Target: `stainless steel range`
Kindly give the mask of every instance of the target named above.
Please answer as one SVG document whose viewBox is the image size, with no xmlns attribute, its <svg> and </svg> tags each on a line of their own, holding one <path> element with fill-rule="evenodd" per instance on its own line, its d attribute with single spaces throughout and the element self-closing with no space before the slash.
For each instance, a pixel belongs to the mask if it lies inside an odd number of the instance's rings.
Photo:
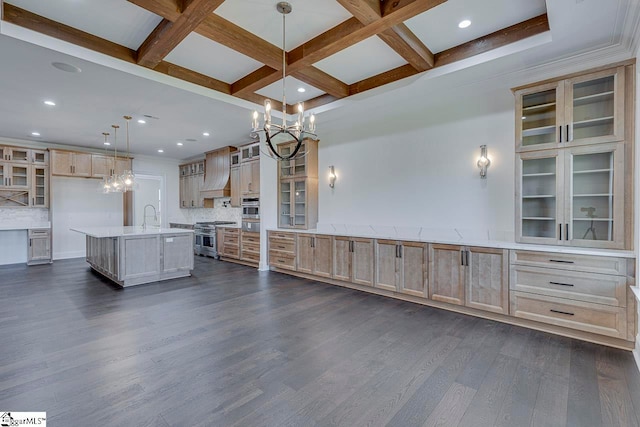
<svg viewBox="0 0 640 427">
<path fill-rule="evenodd" d="M 219 259 L 219 256 L 217 250 L 216 226 L 223 225 L 236 225 L 236 222 L 224 221 L 214 221 L 210 222 L 197 222 L 194 227 L 195 240 L 194 249 L 194 254 L 203 256 L 207 256 Z"/>
</svg>

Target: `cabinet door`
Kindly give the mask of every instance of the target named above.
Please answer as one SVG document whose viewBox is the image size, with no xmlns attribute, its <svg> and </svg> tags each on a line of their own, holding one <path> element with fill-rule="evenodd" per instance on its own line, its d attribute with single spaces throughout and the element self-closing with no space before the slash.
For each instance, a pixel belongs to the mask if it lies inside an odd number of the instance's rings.
<svg viewBox="0 0 640 427">
<path fill-rule="evenodd" d="M 316 235 L 313 240 L 314 252 L 314 275 L 321 277 L 326 277 L 331 278 L 333 275 L 332 244 L 332 236 L 322 235 Z"/>
<path fill-rule="evenodd" d="M 51 163 L 51 171 L 52 175 L 73 176 L 72 170 L 73 160 L 73 154 L 72 152 L 52 150 L 50 159 Z"/>
<path fill-rule="evenodd" d="M 6 148 L 7 153 L 9 158 L 7 159 L 15 163 L 28 163 L 31 157 L 30 152 L 32 150 L 22 148 L 14 147 Z"/>
<path fill-rule="evenodd" d="M 569 229 L 568 236 L 564 236 L 568 245 L 606 248 L 623 249 L 625 244 L 624 206 L 625 202 L 625 178 L 624 143 L 610 143 L 579 147 L 573 147 L 565 152 L 565 187 L 568 189 L 565 202 L 565 228 Z"/>
<path fill-rule="evenodd" d="M 132 163 L 131 159 L 123 158 L 117 158 L 115 164 L 115 173 L 119 175 L 122 175 L 123 173 L 132 169 Z"/>
<path fill-rule="evenodd" d="M 427 259 L 428 247 L 426 243 L 404 242 L 400 247 L 399 254 L 400 267 L 402 279 L 399 283 L 398 288 L 399 292 L 426 298 L 428 297 L 427 276 Z"/>
<path fill-rule="evenodd" d="M 50 234 L 49 230 L 29 230 L 29 239 L 28 262 L 39 261 L 47 261 L 51 259 L 51 247 Z"/>
<path fill-rule="evenodd" d="M 230 154 L 230 165 L 232 168 L 237 166 L 238 168 L 240 164 L 240 152 L 234 152 Z"/>
<path fill-rule="evenodd" d="M 241 164 L 241 194 L 246 195 L 251 193 L 252 168 L 252 162 L 246 162 Z"/>
<path fill-rule="evenodd" d="M 49 161 L 48 160 L 48 152 L 44 150 L 31 150 L 31 161 L 33 164 L 42 165 L 48 165 Z"/>
<path fill-rule="evenodd" d="M 231 195 L 231 207 L 241 207 L 240 201 L 241 197 L 240 198 L 241 190 L 240 175 L 241 167 L 232 167 L 230 170 Z"/>
<path fill-rule="evenodd" d="M 400 249 L 399 250 L 400 245 L 397 241 L 385 240 L 376 240 L 376 263 L 375 286 L 384 289 L 394 291 L 398 290 L 397 287 L 401 280 L 401 271 L 398 260 Z"/>
<path fill-rule="evenodd" d="M 252 194 L 259 194 L 260 190 L 260 162 L 255 160 L 250 162 L 251 172 L 251 180 L 249 190 Z"/>
<path fill-rule="evenodd" d="M 7 187 L 11 188 L 22 189 L 28 189 L 30 180 L 29 173 L 29 167 L 27 164 L 23 164 L 5 163 L 4 166 L 6 179 Z"/>
<path fill-rule="evenodd" d="M 280 181 L 279 198 L 279 227 L 284 228 L 291 228 L 293 225 L 293 220 L 291 207 L 292 203 L 292 181 Z"/>
<path fill-rule="evenodd" d="M 106 156 L 94 154 L 92 156 L 92 177 L 102 178 L 111 176 L 113 173 L 113 158 L 109 156 Z"/>
<path fill-rule="evenodd" d="M 566 139 L 566 131 L 563 127 L 564 103 L 564 86 L 562 82 L 555 82 L 516 92 L 516 152 L 555 148 L 559 147 L 560 142 Z"/>
<path fill-rule="evenodd" d="M 455 245 L 448 245 L 430 244 L 429 263 L 429 295 L 430 299 L 458 305 L 464 305 L 465 301 L 464 282 L 465 284 L 464 269 L 465 255 L 463 247 Z"/>
<path fill-rule="evenodd" d="M 351 281 L 351 254 L 350 250 L 351 246 L 350 238 L 341 236 L 335 236 L 333 240 L 334 241 L 333 250 L 333 268 L 334 278 L 338 280 Z"/>
<path fill-rule="evenodd" d="M 193 181 L 192 190 L 191 188 L 194 202 L 194 206 L 198 208 L 204 208 L 204 197 L 200 194 L 204 184 L 204 173 L 199 173 L 192 176 L 192 183 Z"/>
<path fill-rule="evenodd" d="M 562 150 L 548 150 L 535 152 L 518 154 L 516 158 L 516 241 L 524 243 L 557 244 L 562 244 L 562 239 L 567 233 L 562 227 L 564 183 L 563 176 L 564 167 Z"/>
<path fill-rule="evenodd" d="M 91 177 L 92 155 L 88 153 L 79 153 L 75 152 L 77 153 L 73 153 L 73 176 Z"/>
<path fill-rule="evenodd" d="M 48 167 L 44 166 L 32 166 L 31 173 L 31 207 L 48 207 L 49 193 L 49 178 Z"/>
<path fill-rule="evenodd" d="M 363 285 L 373 286 L 374 278 L 374 239 L 356 238 L 352 238 L 352 256 L 351 260 L 352 266 L 352 282 Z"/>
<path fill-rule="evenodd" d="M 508 251 L 500 249 L 471 247 L 467 252 L 466 257 L 466 295 L 466 306 L 474 308 L 504 314 L 509 314 L 508 297 Z"/>
<path fill-rule="evenodd" d="M 7 169 L 5 163 L 1 162 L 0 163 L 0 189 L 1 187 L 5 187 L 8 185 L 7 174 Z"/>
<path fill-rule="evenodd" d="M 305 234 L 299 234 L 297 238 L 297 271 L 304 273 L 312 274 L 314 269 L 314 260 L 313 235 Z"/>
<path fill-rule="evenodd" d="M 603 71 L 582 76 L 567 80 L 565 88 L 566 94 L 565 115 L 569 132 L 567 141 L 572 145 L 578 145 L 607 142 L 624 141 L 625 67 L 623 66 L 615 69 Z"/>
<path fill-rule="evenodd" d="M 293 181 L 293 192 L 294 190 L 293 199 L 294 200 L 293 207 L 293 226 L 296 228 L 307 228 L 307 183 L 305 179 L 301 179 Z"/>
<path fill-rule="evenodd" d="M 179 191 L 180 195 L 180 208 L 187 208 L 189 207 L 187 202 L 188 184 L 188 180 L 189 180 L 188 176 L 181 176 L 180 181 L 180 187 Z"/>
</svg>

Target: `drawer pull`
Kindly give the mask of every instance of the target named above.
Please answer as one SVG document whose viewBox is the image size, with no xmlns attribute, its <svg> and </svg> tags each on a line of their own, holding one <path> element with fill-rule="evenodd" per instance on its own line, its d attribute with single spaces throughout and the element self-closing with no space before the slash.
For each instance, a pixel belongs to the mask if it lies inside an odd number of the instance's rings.
<svg viewBox="0 0 640 427">
<path fill-rule="evenodd" d="M 549 283 L 553 285 L 557 285 L 564 286 L 572 287 L 574 286 L 573 284 L 569 284 L 557 282 L 554 282 L 550 281 Z"/>
<path fill-rule="evenodd" d="M 550 308 L 550 312 L 561 314 L 573 316 L 575 314 L 573 313 L 567 312 L 551 309 Z"/>
<path fill-rule="evenodd" d="M 569 264 L 573 264 L 574 262 L 575 261 L 561 260 L 549 259 L 549 262 L 564 263 Z"/>
<path fill-rule="evenodd" d="M 287 247 L 283 246 L 276 246 L 280 249 L 284 249 Z"/>
<path fill-rule="evenodd" d="M 279 259 L 278 262 L 281 263 L 286 263 L 286 261 L 284 260 Z"/>
</svg>

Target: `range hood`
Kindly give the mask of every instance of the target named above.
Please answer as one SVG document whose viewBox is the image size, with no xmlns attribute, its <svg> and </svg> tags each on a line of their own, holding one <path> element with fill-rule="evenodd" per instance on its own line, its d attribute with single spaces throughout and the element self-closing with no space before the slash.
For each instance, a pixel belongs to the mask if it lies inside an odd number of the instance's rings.
<svg viewBox="0 0 640 427">
<path fill-rule="evenodd" d="M 201 196 L 205 199 L 209 199 L 226 197 L 230 197 L 231 193 L 230 188 L 230 153 L 238 150 L 234 147 L 229 146 L 211 151 L 205 153 L 206 157 L 205 164 L 205 176 L 204 183 L 200 192 Z"/>
</svg>

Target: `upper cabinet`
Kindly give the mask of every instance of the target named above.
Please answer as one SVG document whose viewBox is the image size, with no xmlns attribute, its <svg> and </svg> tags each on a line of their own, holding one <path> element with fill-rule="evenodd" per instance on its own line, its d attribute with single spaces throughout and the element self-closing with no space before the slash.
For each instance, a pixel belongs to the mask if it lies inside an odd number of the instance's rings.
<svg viewBox="0 0 640 427">
<path fill-rule="evenodd" d="M 16 163 L 29 163 L 31 159 L 31 150 L 26 148 L 18 147 L 0 146 L 0 160 L 13 162 Z"/>
<path fill-rule="evenodd" d="M 92 177 L 92 154 L 88 153 L 56 150 L 51 150 L 51 174 L 55 175 L 77 177 Z"/>
<path fill-rule="evenodd" d="M 260 156 L 260 143 L 256 142 L 251 144 L 240 147 L 240 158 L 241 162 L 256 160 L 259 160 Z"/>
<path fill-rule="evenodd" d="M 278 196 L 279 216 L 278 227 L 285 228 L 312 229 L 316 227 L 318 215 L 318 142 L 310 139 L 305 139 L 294 159 L 281 161 L 278 162 L 279 173 L 278 178 Z M 297 142 L 293 141 L 278 145 L 278 151 L 280 155 L 287 156 L 291 154 L 295 148 Z"/>
<path fill-rule="evenodd" d="M 30 149 L 19 147 L 0 146 L 0 207 L 48 207 L 49 199 L 49 154 L 47 150 Z"/>
<path fill-rule="evenodd" d="M 181 208 L 200 208 L 204 207 L 204 199 L 201 194 L 201 190 L 204 182 L 205 166 L 205 160 L 201 160 L 196 162 L 185 164 L 179 166 L 180 180 L 179 191 Z"/>
<path fill-rule="evenodd" d="M 516 90 L 516 151 L 520 152 L 607 142 L 615 142 L 625 140 L 625 66 L 619 66 L 614 68 Z"/>
</svg>

